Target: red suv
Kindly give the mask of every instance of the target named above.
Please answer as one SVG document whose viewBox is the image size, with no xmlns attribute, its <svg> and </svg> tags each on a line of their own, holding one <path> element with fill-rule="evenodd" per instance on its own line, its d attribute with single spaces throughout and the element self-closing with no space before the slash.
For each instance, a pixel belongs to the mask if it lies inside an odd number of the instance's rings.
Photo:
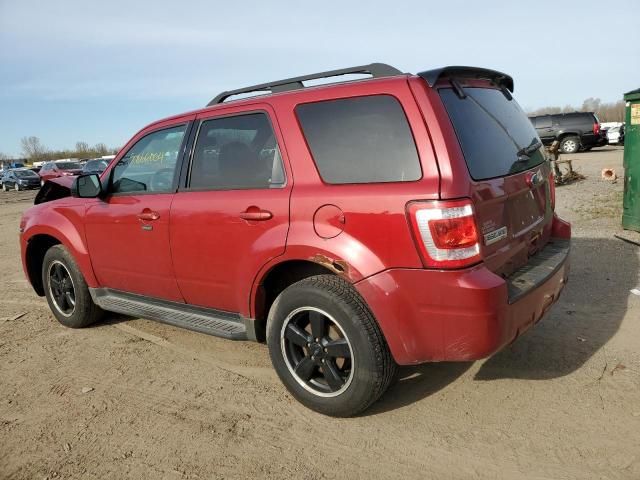
<svg viewBox="0 0 640 480">
<path fill-rule="evenodd" d="M 292 395 L 310 408 L 329 415 L 348 416 L 362 411 L 380 397 L 392 380 L 397 366 L 437 361 L 470 361 L 494 354 L 538 321 L 557 299 L 567 279 L 571 226 L 555 216 L 553 175 L 536 131 L 512 96 L 513 78 L 500 72 L 472 67 L 448 67 L 412 75 L 380 63 L 278 81 L 220 94 L 206 108 L 157 121 L 136 134 L 102 174 L 57 180 L 57 193 L 48 196 L 46 187 L 21 220 L 21 242 L 24 271 L 38 295 L 45 295 L 54 314 L 63 325 L 82 328 L 99 319 L 104 310 L 152 319 L 200 332 L 240 340 L 266 340 L 275 370 Z M 357 73 L 371 76 L 367 79 L 307 87 L 306 81 Z"/>
</svg>

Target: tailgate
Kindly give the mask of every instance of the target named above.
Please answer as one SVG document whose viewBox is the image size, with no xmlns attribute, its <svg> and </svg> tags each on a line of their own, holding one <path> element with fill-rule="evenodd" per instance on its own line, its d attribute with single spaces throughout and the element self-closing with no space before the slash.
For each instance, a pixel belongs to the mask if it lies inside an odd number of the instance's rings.
<svg viewBox="0 0 640 480">
<path fill-rule="evenodd" d="M 546 244 L 550 236 L 553 213 L 551 202 L 550 166 L 539 138 L 532 124 L 509 92 L 491 85 L 466 87 L 455 84 L 455 88 L 441 87 L 438 92 L 453 125 L 471 177 L 471 192 L 481 244 L 481 253 L 486 267 L 505 278 L 527 263 L 529 259 Z"/>
</svg>

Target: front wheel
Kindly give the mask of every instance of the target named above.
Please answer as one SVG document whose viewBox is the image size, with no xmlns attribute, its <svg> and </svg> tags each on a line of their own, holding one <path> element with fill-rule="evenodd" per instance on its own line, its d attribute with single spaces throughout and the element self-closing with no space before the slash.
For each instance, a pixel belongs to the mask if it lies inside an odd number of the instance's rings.
<svg viewBox="0 0 640 480">
<path fill-rule="evenodd" d="M 15 183 L 14 186 L 14 190 L 16 191 L 20 191 L 21 189 L 18 183 Z"/>
<path fill-rule="evenodd" d="M 43 263 L 42 272 L 42 278 L 47 301 L 53 314 L 62 325 L 73 328 L 80 328 L 88 326 L 100 319 L 103 312 L 93 301 L 90 295 L 88 287 L 74 259 L 67 249 L 61 245 L 55 245 L 46 252 Z"/>
<path fill-rule="evenodd" d="M 5 183 L 2 183 L 2 190 L 5 192 L 9 191 L 7 189 L 7 187 Z"/>
<path fill-rule="evenodd" d="M 301 280 L 285 289 L 276 299 L 270 310 L 267 326 L 267 341 L 272 362 L 277 373 L 286 387 L 295 398 L 309 408 L 329 416 L 346 417 L 362 412 L 380 397 L 388 387 L 394 377 L 396 366 L 385 340 L 373 316 L 356 290 L 347 281 L 332 275 L 320 275 Z"/>
</svg>

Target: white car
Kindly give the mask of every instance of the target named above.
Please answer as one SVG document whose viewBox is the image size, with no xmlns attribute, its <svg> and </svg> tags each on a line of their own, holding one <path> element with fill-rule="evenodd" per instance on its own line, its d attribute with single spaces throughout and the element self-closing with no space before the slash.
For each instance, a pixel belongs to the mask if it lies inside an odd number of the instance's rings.
<svg viewBox="0 0 640 480">
<path fill-rule="evenodd" d="M 620 142 L 620 129 L 619 125 L 611 128 L 610 127 L 607 131 L 607 135 L 608 143 L 611 144 L 616 144 Z"/>
</svg>

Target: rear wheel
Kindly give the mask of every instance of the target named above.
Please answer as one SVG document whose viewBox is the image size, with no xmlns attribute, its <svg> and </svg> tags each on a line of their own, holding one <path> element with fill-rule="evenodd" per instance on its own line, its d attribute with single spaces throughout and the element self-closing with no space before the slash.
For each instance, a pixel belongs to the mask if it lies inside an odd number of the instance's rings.
<svg viewBox="0 0 640 480">
<path fill-rule="evenodd" d="M 47 301 L 54 315 L 61 324 L 73 328 L 81 328 L 90 325 L 102 317 L 103 312 L 92 300 L 86 283 L 74 259 L 65 247 L 61 245 L 55 245 L 49 249 L 45 255 L 42 270 L 43 283 Z"/>
<path fill-rule="evenodd" d="M 561 142 L 560 147 L 561 152 L 567 154 L 572 154 L 578 152 L 580 146 L 580 142 L 579 137 L 575 136 L 569 136 L 564 138 Z"/>
<path fill-rule="evenodd" d="M 267 327 L 267 341 L 273 365 L 280 378 L 294 397 L 306 406 L 323 414 L 340 417 L 352 416 L 364 410 L 380 397 L 388 387 L 395 373 L 396 367 L 384 338 L 375 320 L 360 296 L 344 279 L 331 275 L 321 275 L 302 280 L 285 289 L 275 301 L 270 311 Z"/>
</svg>

